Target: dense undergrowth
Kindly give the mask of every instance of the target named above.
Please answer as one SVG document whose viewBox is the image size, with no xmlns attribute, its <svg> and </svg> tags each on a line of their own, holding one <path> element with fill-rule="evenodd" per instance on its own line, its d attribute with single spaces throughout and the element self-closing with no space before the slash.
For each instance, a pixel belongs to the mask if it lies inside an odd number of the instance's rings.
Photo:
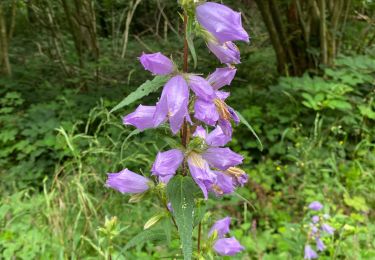
<svg viewBox="0 0 375 260">
<path fill-rule="evenodd" d="M 179 244 L 167 225 L 162 222 L 155 226 L 161 231 L 136 241 L 128 242 L 152 215 L 145 208 L 155 207 L 150 201 L 141 206 L 127 202 L 129 198 L 103 187 L 107 172 L 115 172 L 125 167 L 136 169 L 141 172 L 149 171 L 156 153 L 168 146 L 170 141 L 166 136 L 167 129 L 153 130 L 143 133 L 122 125 L 121 117 L 133 109 L 109 113 L 113 106 L 147 77 L 138 64 L 130 64 L 104 54 L 102 70 L 103 79 L 97 81 L 82 72 L 79 78 L 64 78 L 59 69 L 41 55 L 29 55 L 15 66 L 13 79 L 0 79 L 0 142 L 1 146 L 0 155 L 0 259 L 97 259 L 111 254 L 113 259 L 152 259 L 167 258 L 179 251 Z M 208 224 L 230 212 L 235 220 L 233 233 L 247 249 L 237 259 L 301 259 L 308 224 L 306 205 L 315 199 L 324 203 L 326 212 L 331 216 L 330 223 L 337 231 L 334 237 L 324 238 L 328 248 L 320 259 L 375 259 L 375 226 L 374 222 L 375 188 L 374 172 L 375 166 L 375 106 L 374 97 L 375 56 L 373 52 L 362 56 L 348 54 L 337 59 L 333 68 L 323 68 L 320 74 L 306 74 L 299 78 L 288 77 L 277 78 L 272 49 L 241 46 L 245 54 L 239 70 L 239 79 L 232 85 L 230 102 L 250 123 L 262 141 L 263 148 L 245 125 L 240 125 L 234 137 L 232 148 L 246 157 L 245 169 L 250 178 L 248 185 L 240 190 L 236 196 L 224 197 L 220 203 L 222 216 L 212 216 L 209 212 L 203 219 Z M 140 51 L 136 45 L 129 46 L 128 61 L 139 55 Z M 198 66 L 207 72 L 213 71 L 215 65 L 203 60 Z M 151 39 L 153 49 L 158 50 L 156 43 Z M 81 87 L 82 77 L 86 87 Z"/>
</svg>

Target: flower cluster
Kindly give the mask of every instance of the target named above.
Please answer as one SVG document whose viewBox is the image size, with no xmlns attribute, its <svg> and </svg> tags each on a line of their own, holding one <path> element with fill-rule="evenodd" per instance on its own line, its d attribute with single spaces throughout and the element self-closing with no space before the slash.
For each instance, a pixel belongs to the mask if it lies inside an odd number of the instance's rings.
<svg viewBox="0 0 375 260">
<path fill-rule="evenodd" d="M 222 91 L 223 86 L 230 85 L 236 73 L 234 65 L 240 63 L 240 53 L 233 41 L 241 40 L 249 43 L 249 36 L 243 28 L 241 21 L 241 14 L 223 5 L 211 2 L 195 5 L 196 33 L 205 39 L 209 49 L 225 66 L 217 69 L 205 78 L 198 74 L 189 73 L 179 70 L 177 65 L 169 58 L 161 53 L 142 54 L 139 60 L 143 67 L 154 75 L 167 77 L 167 81 L 163 88 L 160 98 L 154 106 L 139 105 L 137 109 L 123 118 L 123 124 L 133 126 L 142 131 L 151 128 L 155 128 L 163 124 L 169 124 L 172 134 L 176 135 L 183 127 L 188 128 L 189 141 L 180 147 L 158 153 L 151 169 L 151 175 L 156 177 L 154 181 L 126 169 L 118 173 L 110 173 L 106 185 L 123 193 L 143 193 L 155 186 L 155 182 L 161 186 L 165 186 L 179 172 L 185 175 L 188 168 L 191 177 L 202 191 L 205 200 L 211 192 L 217 196 L 233 193 L 236 187 L 244 185 L 248 179 L 246 173 L 237 166 L 242 163 L 244 158 L 225 146 L 231 139 L 233 130 L 232 123 L 238 124 L 240 120 L 236 112 L 225 102 L 231 93 Z M 210 235 L 216 232 L 218 238 L 214 246 L 215 251 L 222 255 L 232 255 L 244 249 L 234 238 L 224 238 L 225 234 L 229 231 L 230 217 L 217 222 L 211 230 Z"/>
<path fill-rule="evenodd" d="M 326 247 L 321 239 L 324 234 L 333 235 L 335 230 L 330 225 L 325 222 L 330 217 L 326 214 L 318 214 L 323 209 L 323 205 L 317 201 L 315 201 L 309 204 L 309 209 L 318 212 L 312 216 L 311 222 L 309 226 L 308 238 L 308 242 L 305 246 L 304 255 L 304 259 L 313 259 L 318 258 L 318 254 L 312 247 L 310 244 L 310 241 L 315 241 L 316 246 L 316 250 L 321 252 L 325 250 Z"/>
<path fill-rule="evenodd" d="M 230 225 L 231 219 L 230 217 L 226 217 L 222 219 L 217 221 L 211 228 L 208 234 L 209 238 L 213 243 L 213 247 L 214 251 L 223 256 L 232 256 L 238 253 L 243 250 L 244 250 L 244 247 L 233 237 L 227 238 L 224 236 L 230 232 Z"/>
</svg>

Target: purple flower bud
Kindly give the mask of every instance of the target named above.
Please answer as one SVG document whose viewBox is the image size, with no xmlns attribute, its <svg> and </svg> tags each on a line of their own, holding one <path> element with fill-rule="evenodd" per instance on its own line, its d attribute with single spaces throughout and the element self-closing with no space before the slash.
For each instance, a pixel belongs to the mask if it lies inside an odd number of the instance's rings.
<svg viewBox="0 0 375 260">
<path fill-rule="evenodd" d="M 334 228 L 329 225 L 325 223 L 324 222 L 321 227 L 323 231 L 330 235 L 333 235 L 335 230 Z"/>
<path fill-rule="evenodd" d="M 213 41 L 208 41 L 207 46 L 214 55 L 219 59 L 221 63 L 232 64 L 239 64 L 240 62 L 240 53 L 237 47 L 234 43 L 230 42 L 226 42 L 222 44 L 219 44 Z"/>
<path fill-rule="evenodd" d="M 217 111 L 216 105 L 212 102 L 207 102 L 203 100 L 199 99 L 197 99 L 195 103 L 194 108 L 195 112 L 194 117 L 199 120 L 207 124 L 208 125 L 214 126 L 219 119 L 219 114 Z"/>
<path fill-rule="evenodd" d="M 229 67 L 225 67 L 227 68 L 220 68 L 216 69 L 214 73 L 210 74 L 207 79 L 208 81 L 215 90 L 217 90 L 223 87 L 223 86 L 230 85 L 232 81 L 235 76 L 237 70 L 235 68 Z"/>
<path fill-rule="evenodd" d="M 247 33 L 243 28 L 241 18 L 241 13 L 234 11 L 228 7 L 224 5 L 211 2 L 207 2 L 196 7 L 196 16 L 199 23 L 203 27 L 213 35 L 221 43 L 229 41 L 239 40 L 249 42 L 249 37 Z"/>
<path fill-rule="evenodd" d="M 166 177 L 168 176 L 173 177 L 181 164 L 183 160 L 184 156 L 182 152 L 177 149 L 173 149 L 165 152 L 160 152 L 158 153 L 152 168 L 152 175 L 155 175 L 163 178 L 160 180 L 166 183 L 168 182 L 170 178 L 166 179 L 162 177 Z"/>
<path fill-rule="evenodd" d="M 213 226 L 211 228 L 208 234 L 208 236 L 211 236 L 216 230 L 218 238 L 223 238 L 228 232 L 229 234 L 230 228 L 231 219 L 230 217 L 226 217 L 222 219 L 215 222 Z"/>
<path fill-rule="evenodd" d="M 188 84 L 189 86 L 196 95 L 199 98 L 206 101 L 210 101 L 215 97 L 215 93 L 214 90 L 210 84 L 207 80 L 199 76 L 191 75 L 189 78 Z"/>
<path fill-rule="evenodd" d="M 202 155 L 205 160 L 213 167 L 217 168 L 221 170 L 225 170 L 236 165 L 241 164 L 244 158 L 240 155 L 234 152 L 228 148 L 222 148 L 212 147 L 208 149 L 202 154 Z"/>
<path fill-rule="evenodd" d="M 137 109 L 123 118 L 123 123 L 126 125 L 132 125 L 136 127 L 137 129 L 142 130 L 153 127 L 153 123 L 152 121 L 156 108 L 155 106 L 147 106 L 139 105 Z"/>
<path fill-rule="evenodd" d="M 318 251 L 324 251 L 325 247 L 326 248 L 322 240 L 318 237 L 316 239 L 316 246 Z"/>
<path fill-rule="evenodd" d="M 167 75 L 172 73 L 174 69 L 174 65 L 172 61 L 168 58 L 159 52 L 158 53 L 148 54 L 143 53 L 139 59 L 144 68 L 154 74 L 159 75 Z"/>
<path fill-rule="evenodd" d="M 232 256 L 240 252 L 245 249 L 234 237 L 230 237 L 232 238 L 222 238 L 217 240 L 214 245 L 214 249 L 219 255 L 226 256 Z"/>
<path fill-rule="evenodd" d="M 312 259 L 316 259 L 318 256 L 316 252 L 312 249 L 310 245 L 306 245 L 305 247 L 304 254 L 304 259 L 308 259 L 308 260 Z"/>
<path fill-rule="evenodd" d="M 320 202 L 316 201 L 313 202 L 308 205 L 309 209 L 317 211 L 321 210 L 323 207 L 323 206 Z"/>
<path fill-rule="evenodd" d="M 185 118 L 189 118 L 188 111 L 189 91 L 188 86 L 185 80 L 182 76 L 178 75 L 170 79 L 165 85 L 160 99 L 156 106 L 153 122 L 155 127 L 159 125 L 164 122 L 167 117 L 169 118 L 170 126 L 173 133 L 176 134 L 181 127 Z"/>
<path fill-rule="evenodd" d="M 312 222 L 315 224 L 319 222 L 320 218 L 320 217 L 315 215 L 315 216 L 312 217 Z"/>
<path fill-rule="evenodd" d="M 141 193 L 146 191 L 150 188 L 149 187 L 150 180 L 146 178 L 127 169 L 125 169 L 117 173 L 110 173 L 108 174 L 108 178 L 106 184 L 106 186 L 114 189 L 117 190 L 122 193 Z"/>
</svg>

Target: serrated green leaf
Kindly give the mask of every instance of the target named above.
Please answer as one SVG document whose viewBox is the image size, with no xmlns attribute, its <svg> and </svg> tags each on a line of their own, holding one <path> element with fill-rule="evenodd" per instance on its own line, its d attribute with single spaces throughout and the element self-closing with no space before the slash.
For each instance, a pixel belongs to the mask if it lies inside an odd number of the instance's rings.
<svg viewBox="0 0 375 260">
<path fill-rule="evenodd" d="M 131 93 L 117 105 L 109 112 L 111 113 L 119 109 L 129 105 L 138 100 L 156 91 L 167 82 L 168 78 L 167 76 L 156 76 L 152 81 L 148 80 L 139 87 L 133 92 Z"/>
<path fill-rule="evenodd" d="M 165 233 L 163 230 L 157 229 L 156 230 L 152 229 L 150 230 L 145 230 L 141 232 L 135 236 L 125 245 L 124 250 L 125 251 L 137 245 L 143 244 L 148 241 L 161 241 L 166 239 Z"/>
<path fill-rule="evenodd" d="M 185 260 L 190 260 L 192 257 L 192 238 L 194 215 L 194 211 L 195 205 L 193 191 L 196 185 L 193 180 L 189 177 L 175 176 L 168 184 L 167 189 L 167 193 L 168 199 L 172 205 L 174 217 L 175 217 L 182 246 L 183 254 Z"/>
<path fill-rule="evenodd" d="M 242 114 L 237 111 L 235 111 L 240 119 L 240 120 L 252 133 L 255 137 L 260 146 L 260 150 L 262 151 L 263 149 L 263 145 L 260 139 L 256 133 L 255 131 L 250 124 L 242 115 Z"/>
</svg>

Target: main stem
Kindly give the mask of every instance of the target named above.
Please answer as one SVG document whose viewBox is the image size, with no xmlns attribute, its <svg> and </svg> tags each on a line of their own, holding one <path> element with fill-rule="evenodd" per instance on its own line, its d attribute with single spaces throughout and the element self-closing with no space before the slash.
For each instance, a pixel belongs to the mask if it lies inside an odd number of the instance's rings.
<svg viewBox="0 0 375 260">
<path fill-rule="evenodd" d="M 185 10 L 184 12 L 184 21 L 183 25 L 184 35 L 184 44 L 183 65 L 183 72 L 186 73 L 188 72 L 188 49 L 187 32 L 188 16 Z M 185 148 L 188 146 L 190 139 L 190 128 L 185 118 L 181 131 L 181 139 L 182 144 Z M 185 176 L 187 175 L 186 168 L 186 160 L 184 159 L 182 170 L 182 174 Z"/>
</svg>

